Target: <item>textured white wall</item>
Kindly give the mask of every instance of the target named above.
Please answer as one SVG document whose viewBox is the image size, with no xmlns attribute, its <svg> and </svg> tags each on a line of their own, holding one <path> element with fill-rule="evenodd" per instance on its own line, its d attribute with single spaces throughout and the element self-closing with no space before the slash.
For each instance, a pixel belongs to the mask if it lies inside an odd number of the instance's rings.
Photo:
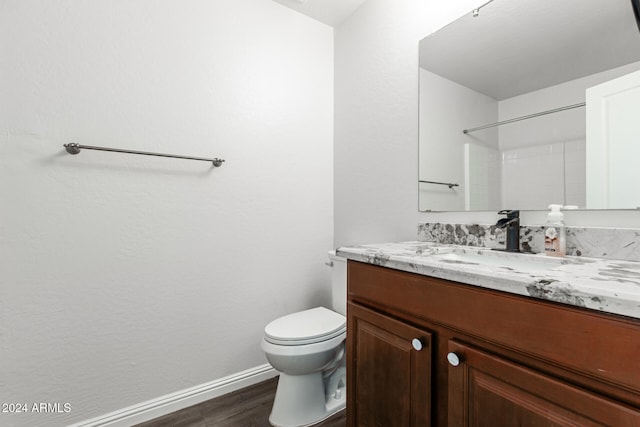
<svg viewBox="0 0 640 427">
<path fill-rule="evenodd" d="M 266 0 L 92 0 L 9 0 L 0 2 L 0 288 L 0 402 L 69 402 L 70 414 L 0 415 L 0 425 L 54 426 L 82 420 L 266 363 L 259 345 L 265 323 L 285 313 L 330 302 L 326 252 L 332 245 L 333 29 Z M 213 170 L 208 163 L 88 151 L 72 156 L 64 152 L 61 144 L 69 142 L 228 159 L 223 167 Z"/>
<path fill-rule="evenodd" d="M 335 214 L 334 241 L 337 246 L 346 244 L 416 239 L 416 223 L 423 222 L 493 223 L 499 218 L 496 212 L 464 212 L 418 213 L 418 43 L 420 39 L 486 1 L 469 0 L 452 2 L 444 0 L 369 0 L 335 31 L 335 122 L 334 145 L 335 157 L 334 192 Z M 640 227 L 640 212 L 634 211 L 567 212 L 565 219 L 569 225 Z M 545 211 L 529 211 L 522 214 L 522 224 L 543 224 L 547 215 Z"/>
</svg>

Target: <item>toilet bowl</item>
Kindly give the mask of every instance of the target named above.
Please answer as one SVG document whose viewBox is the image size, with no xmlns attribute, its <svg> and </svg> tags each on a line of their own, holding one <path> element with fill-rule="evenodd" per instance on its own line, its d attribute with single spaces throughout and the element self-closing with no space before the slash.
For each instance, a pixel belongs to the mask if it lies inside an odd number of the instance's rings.
<svg viewBox="0 0 640 427">
<path fill-rule="evenodd" d="M 342 258 L 336 257 L 332 250 L 329 254 L 332 274 L 333 311 L 323 307 L 318 307 L 286 315 L 274 320 L 266 326 L 261 346 L 269 362 L 280 374 L 275 398 L 269 421 L 274 427 L 302 427 L 316 424 L 345 408 L 346 398 L 345 340 L 346 336 L 346 261 Z"/>
</svg>

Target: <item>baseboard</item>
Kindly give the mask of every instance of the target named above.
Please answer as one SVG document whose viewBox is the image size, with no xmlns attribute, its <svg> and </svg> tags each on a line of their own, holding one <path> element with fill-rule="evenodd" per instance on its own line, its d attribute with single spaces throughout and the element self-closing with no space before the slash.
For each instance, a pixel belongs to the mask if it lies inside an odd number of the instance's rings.
<svg viewBox="0 0 640 427">
<path fill-rule="evenodd" d="M 150 420 L 226 394 L 258 383 L 277 376 L 277 372 L 267 363 L 214 381 L 162 396 L 157 398 L 72 425 L 68 427 L 127 427 Z"/>
</svg>

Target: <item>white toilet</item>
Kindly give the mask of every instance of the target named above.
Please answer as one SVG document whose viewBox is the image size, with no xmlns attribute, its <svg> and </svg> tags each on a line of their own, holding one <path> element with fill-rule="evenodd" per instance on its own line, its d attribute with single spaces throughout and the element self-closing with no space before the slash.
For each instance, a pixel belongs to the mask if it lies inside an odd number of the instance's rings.
<svg viewBox="0 0 640 427">
<path fill-rule="evenodd" d="M 308 426 L 318 423 L 345 408 L 346 396 L 345 342 L 346 334 L 346 259 L 335 256 L 335 251 L 330 251 L 329 256 L 332 273 L 332 305 L 333 311 L 323 307 L 319 307 L 283 316 L 266 325 L 261 346 L 269 362 L 280 374 L 275 398 L 269 421 L 275 427 L 297 427 Z"/>
</svg>

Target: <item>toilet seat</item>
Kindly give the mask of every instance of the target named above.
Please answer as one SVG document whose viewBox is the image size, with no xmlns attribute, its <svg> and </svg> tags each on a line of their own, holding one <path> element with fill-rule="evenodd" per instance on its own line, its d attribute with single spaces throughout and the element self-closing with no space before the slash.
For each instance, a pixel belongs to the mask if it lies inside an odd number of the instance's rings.
<svg viewBox="0 0 640 427">
<path fill-rule="evenodd" d="M 277 345 L 292 346 L 296 346 L 316 343 L 329 340 L 345 333 L 346 329 L 346 319 L 343 315 L 322 307 L 318 307 L 311 309 L 302 311 L 283 316 L 273 321 L 266 326 L 264 332 L 264 337 L 266 341 Z"/>
</svg>

